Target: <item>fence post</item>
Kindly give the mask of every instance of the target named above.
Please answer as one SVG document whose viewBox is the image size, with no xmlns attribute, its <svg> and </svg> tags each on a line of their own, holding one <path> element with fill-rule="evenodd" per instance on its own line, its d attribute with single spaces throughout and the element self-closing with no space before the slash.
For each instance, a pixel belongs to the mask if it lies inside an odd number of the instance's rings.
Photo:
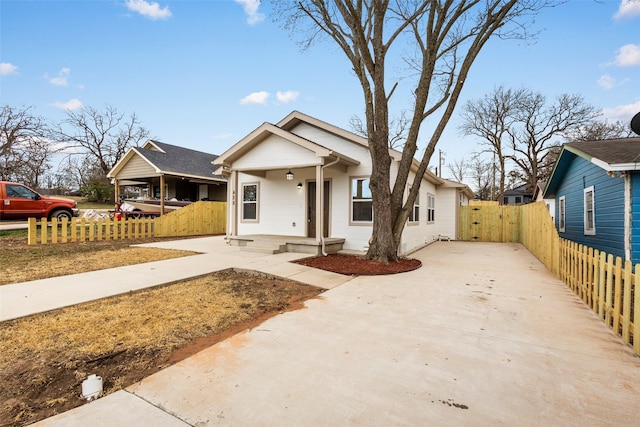
<svg viewBox="0 0 640 427">
<path fill-rule="evenodd" d="M 623 293 L 622 316 L 622 336 L 624 343 L 631 344 L 630 337 L 631 309 L 631 300 L 633 281 L 634 276 L 632 264 L 630 260 L 626 260 L 624 270 L 624 284 Z"/>
<path fill-rule="evenodd" d="M 639 289 L 640 277 L 639 279 L 640 273 L 639 272 L 640 264 L 636 264 L 635 267 L 633 281 L 634 290 L 633 292 L 634 296 L 633 315 L 633 342 L 634 350 L 636 354 L 640 355 L 640 287 Z"/>
<path fill-rule="evenodd" d="M 613 330 L 616 335 L 620 335 L 620 320 L 622 300 L 622 262 L 621 257 L 616 257 L 615 262 L 615 273 L 613 295 Z"/>
<path fill-rule="evenodd" d="M 28 218 L 28 245 L 33 245 L 37 244 L 37 223 L 36 218 Z"/>
</svg>

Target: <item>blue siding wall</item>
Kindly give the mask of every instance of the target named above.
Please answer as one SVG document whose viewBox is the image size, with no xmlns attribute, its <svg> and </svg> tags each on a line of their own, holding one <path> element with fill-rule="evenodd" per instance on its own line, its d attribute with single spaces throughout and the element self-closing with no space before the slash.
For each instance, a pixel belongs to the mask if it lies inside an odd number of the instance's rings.
<svg viewBox="0 0 640 427">
<path fill-rule="evenodd" d="M 571 240 L 620 257 L 624 258 L 624 178 L 611 178 L 601 168 L 579 157 L 575 157 L 566 171 L 563 179 L 556 193 L 556 210 L 559 209 L 558 197 L 565 196 L 565 232 L 559 233 L 560 237 Z M 594 186 L 595 210 L 595 235 L 584 235 L 584 189 Z M 556 212 L 557 219 L 560 213 Z"/>
</svg>

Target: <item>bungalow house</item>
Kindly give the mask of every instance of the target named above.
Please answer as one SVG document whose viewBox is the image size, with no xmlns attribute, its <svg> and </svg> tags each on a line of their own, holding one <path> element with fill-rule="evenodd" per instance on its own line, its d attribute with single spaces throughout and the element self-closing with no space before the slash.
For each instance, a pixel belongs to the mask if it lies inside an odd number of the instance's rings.
<svg viewBox="0 0 640 427">
<path fill-rule="evenodd" d="M 229 243 L 243 246 L 255 245 L 267 235 L 277 241 L 275 251 L 288 250 L 316 254 L 337 252 L 342 249 L 363 251 L 367 249 L 372 232 L 372 197 L 369 187 L 369 177 L 372 169 L 367 139 L 294 110 L 277 124 L 264 123 L 215 159 L 213 163 L 221 168 L 216 172 L 228 178 L 228 202 L 227 228 Z M 413 208 L 402 238 L 400 252 L 406 254 L 442 237 L 453 238 L 457 235 L 457 211 L 460 205 L 465 205 L 474 194 L 467 186 L 440 178 L 428 171 L 423 177 L 419 195 Z M 390 150 L 392 158 L 392 175 L 396 173 L 401 155 L 398 151 Z M 413 162 L 412 173 L 417 169 L 417 162 Z"/>
<path fill-rule="evenodd" d="M 597 141 L 565 143 L 563 147 L 544 192 L 543 198 L 553 198 L 556 202 L 556 210 L 555 221 L 560 237 L 580 243 L 636 263 L 640 262 L 640 137 Z"/>
<path fill-rule="evenodd" d="M 520 205 L 530 203 L 533 199 L 533 193 L 527 184 L 524 184 L 505 191 L 503 195 L 503 205 Z"/>
<path fill-rule="evenodd" d="M 137 187 L 139 199 L 163 201 L 167 200 L 190 201 L 206 200 L 215 201 L 226 201 L 226 179 L 213 173 L 215 169 L 210 162 L 218 156 L 153 140 L 147 140 L 142 146 L 130 148 L 108 173 L 107 177 L 111 179 L 116 191 L 116 201 L 124 187 Z"/>
</svg>

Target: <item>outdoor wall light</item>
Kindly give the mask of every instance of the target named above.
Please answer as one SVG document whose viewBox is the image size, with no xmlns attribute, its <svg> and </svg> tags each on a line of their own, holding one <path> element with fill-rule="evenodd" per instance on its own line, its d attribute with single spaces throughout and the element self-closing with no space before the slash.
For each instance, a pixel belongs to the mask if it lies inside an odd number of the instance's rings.
<svg viewBox="0 0 640 427">
<path fill-rule="evenodd" d="M 303 185 L 300 181 L 297 185 L 297 189 L 300 190 L 302 189 Z"/>
<path fill-rule="evenodd" d="M 293 180 L 294 174 L 289 170 L 286 174 L 286 179 L 289 180 Z"/>
</svg>

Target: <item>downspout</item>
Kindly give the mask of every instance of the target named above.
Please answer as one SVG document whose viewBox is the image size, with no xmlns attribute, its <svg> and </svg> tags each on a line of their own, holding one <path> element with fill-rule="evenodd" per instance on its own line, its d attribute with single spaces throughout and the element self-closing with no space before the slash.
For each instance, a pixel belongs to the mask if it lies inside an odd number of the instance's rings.
<svg viewBox="0 0 640 427">
<path fill-rule="evenodd" d="M 325 197 L 324 192 L 324 169 L 337 163 L 341 160 L 339 156 L 336 156 L 336 160 L 332 162 L 321 167 L 322 173 L 322 181 L 319 185 L 319 190 L 322 193 L 320 211 L 322 216 L 321 227 L 321 250 L 323 256 L 328 256 L 325 249 L 324 224 L 324 201 Z"/>
<path fill-rule="evenodd" d="M 624 180 L 624 239 L 625 261 L 630 260 L 631 258 L 631 245 L 632 235 L 631 231 L 632 223 L 632 205 L 631 201 L 632 193 L 632 188 L 631 174 L 628 172 L 623 174 Z"/>
</svg>

